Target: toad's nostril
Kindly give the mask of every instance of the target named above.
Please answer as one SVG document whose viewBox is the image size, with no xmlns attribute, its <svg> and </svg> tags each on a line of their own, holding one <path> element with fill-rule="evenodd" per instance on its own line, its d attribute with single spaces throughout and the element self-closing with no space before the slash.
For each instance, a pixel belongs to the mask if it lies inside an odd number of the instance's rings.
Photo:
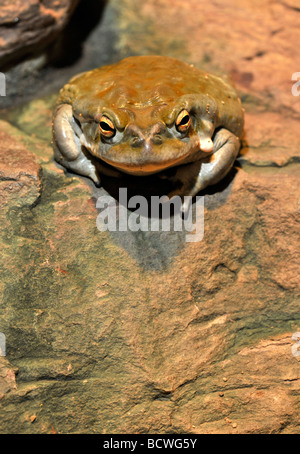
<svg viewBox="0 0 300 454">
<path fill-rule="evenodd" d="M 163 142 L 163 138 L 160 134 L 156 134 L 151 137 L 152 144 L 153 143 L 155 145 L 161 145 Z"/>
<path fill-rule="evenodd" d="M 131 147 L 138 148 L 142 146 L 143 146 L 144 142 L 144 140 L 143 138 L 138 136 L 133 136 L 135 137 L 132 137 L 129 141 Z"/>
<path fill-rule="evenodd" d="M 150 131 L 150 138 L 152 143 L 156 145 L 160 145 L 163 143 L 165 132 L 166 134 L 166 126 L 162 123 L 158 123 L 154 125 L 153 126 Z"/>
<path fill-rule="evenodd" d="M 166 125 L 161 122 L 160 122 L 153 125 L 150 131 L 150 134 L 151 136 L 162 135 L 166 132 Z"/>
<path fill-rule="evenodd" d="M 144 144 L 145 138 L 143 132 L 136 125 L 130 124 L 129 124 L 126 129 L 124 139 L 127 140 L 131 147 L 140 147 Z"/>
</svg>

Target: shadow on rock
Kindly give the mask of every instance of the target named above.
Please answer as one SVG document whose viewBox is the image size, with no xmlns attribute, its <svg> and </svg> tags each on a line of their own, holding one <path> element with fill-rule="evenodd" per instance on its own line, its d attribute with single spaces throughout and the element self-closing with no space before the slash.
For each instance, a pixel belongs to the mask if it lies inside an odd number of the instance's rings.
<svg viewBox="0 0 300 454">
<path fill-rule="evenodd" d="M 88 37 L 101 20 L 108 0 L 85 0 L 80 2 L 69 23 L 60 35 L 49 54 L 49 59 L 52 67 L 61 68 L 72 65 L 78 61 L 82 56 L 83 44 Z"/>
<path fill-rule="evenodd" d="M 79 176 L 92 188 L 92 197 L 98 210 L 98 220 L 101 213 L 101 221 L 106 225 L 108 221 L 108 202 L 115 218 L 110 226 L 104 227 L 103 230 L 108 230 L 114 242 L 127 251 L 144 270 L 162 270 L 166 269 L 188 242 L 201 241 L 203 236 L 201 233 L 204 229 L 204 211 L 198 202 L 199 196 L 204 197 L 204 205 L 206 209 L 213 210 L 226 203 L 231 191 L 232 185 L 237 169 L 233 168 L 225 178 L 219 183 L 206 189 L 198 194 L 198 199 L 194 198 L 191 210 L 183 216 L 180 212 L 180 198 L 177 198 L 179 206 L 168 202 L 170 207 L 169 211 L 164 212 L 161 204 L 158 216 L 153 216 L 151 201 L 153 196 L 157 198 L 170 193 L 182 196 L 185 183 L 176 179 L 177 168 L 173 168 L 164 173 L 163 177 L 159 174 L 142 178 L 126 175 L 116 178 L 102 176 L 102 187 L 97 188 L 90 179 Z M 136 196 L 142 196 L 146 202 L 147 213 L 141 207 L 137 200 L 132 199 L 134 203 L 129 210 L 127 204 L 130 199 Z M 126 209 L 122 212 L 125 219 L 125 227 L 120 229 L 119 207 L 122 206 Z M 155 217 L 159 224 L 159 231 L 153 231 L 151 223 Z M 119 201 L 120 189 L 125 190 L 126 196 L 126 204 L 123 199 Z M 99 199 L 103 199 L 103 204 L 99 206 Z M 180 216 L 181 222 L 175 225 Z M 136 209 L 142 216 L 135 213 Z M 135 219 L 132 225 L 132 219 L 135 215 Z M 145 223 L 141 222 L 143 216 Z M 166 224 L 162 222 L 167 218 Z M 143 225 L 143 229 L 138 227 Z"/>
</svg>

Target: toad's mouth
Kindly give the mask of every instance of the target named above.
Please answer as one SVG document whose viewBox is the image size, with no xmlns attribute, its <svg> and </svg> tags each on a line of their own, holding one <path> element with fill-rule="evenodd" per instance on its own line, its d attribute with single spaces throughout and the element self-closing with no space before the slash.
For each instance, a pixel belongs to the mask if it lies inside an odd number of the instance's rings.
<svg viewBox="0 0 300 454">
<path fill-rule="evenodd" d="M 154 174 L 162 171 L 166 169 L 184 164 L 195 161 L 195 156 L 189 152 L 184 155 L 171 159 L 155 161 L 147 162 L 123 162 L 115 161 L 106 157 L 101 157 L 102 160 L 111 166 L 123 172 L 132 175 L 143 176 Z"/>
<path fill-rule="evenodd" d="M 175 139 L 169 147 L 155 147 L 146 149 L 138 150 L 131 148 L 121 146 L 112 148 L 107 152 L 97 153 L 97 157 L 106 163 L 122 172 L 133 175 L 149 175 L 160 172 L 171 167 L 178 166 L 206 158 L 211 153 L 203 152 L 200 148 L 199 140 L 196 135 L 189 143 L 183 144 Z"/>
</svg>

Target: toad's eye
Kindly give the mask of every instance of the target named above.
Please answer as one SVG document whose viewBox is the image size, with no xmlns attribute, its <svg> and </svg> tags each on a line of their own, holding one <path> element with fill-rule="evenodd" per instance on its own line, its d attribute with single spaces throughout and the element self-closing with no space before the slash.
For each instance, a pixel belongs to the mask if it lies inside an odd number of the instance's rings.
<svg viewBox="0 0 300 454">
<path fill-rule="evenodd" d="M 181 111 L 178 116 L 175 123 L 177 131 L 182 133 L 187 131 L 190 126 L 191 122 L 191 118 L 189 112 L 185 109 Z"/>
<path fill-rule="evenodd" d="M 102 116 L 99 123 L 99 128 L 102 135 L 107 138 L 111 138 L 115 135 L 116 131 L 116 129 L 113 123 L 108 117 L 104 116 Z"/>
</svg>

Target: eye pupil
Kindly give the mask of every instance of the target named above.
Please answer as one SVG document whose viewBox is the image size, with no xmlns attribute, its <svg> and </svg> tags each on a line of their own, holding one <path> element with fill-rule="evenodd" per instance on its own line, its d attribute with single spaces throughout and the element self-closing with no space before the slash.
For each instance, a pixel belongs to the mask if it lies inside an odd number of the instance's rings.
<svg viewBox="0 0 300 454">
<path fill-rule="evenodd" d="M 190 118 L 189 115 L 185 115 L 182 119 L 179 124 L 182 125 L 184 125 L 188 123 Z"/>
<path fill-rule="evenodd" d="M 178 131 L 179 132 L 183 133 L 187 131 L 189 129 L 191 122 L 191 118 L 189 112 L 186 110 L 184 110 L 179 113 L 179 114 L 176 121 L 176 128 Z"/>
<path fill-rule="evenodd" d="M 100 122 L 100 126 L 103 130 L 108 131 L 113 131 L 113 128 L 109 126 L 106 122 L 102 121 Z"/>
<path fill-rule="evenodd" d="M 115 135 L 116 131 L 115 127 L 113 123 L 108 117 L 104 116 L 100 119 L 99 125 L 100 131 L 102 135 L 108 138 L 112 138 Z"/>
</svg>

